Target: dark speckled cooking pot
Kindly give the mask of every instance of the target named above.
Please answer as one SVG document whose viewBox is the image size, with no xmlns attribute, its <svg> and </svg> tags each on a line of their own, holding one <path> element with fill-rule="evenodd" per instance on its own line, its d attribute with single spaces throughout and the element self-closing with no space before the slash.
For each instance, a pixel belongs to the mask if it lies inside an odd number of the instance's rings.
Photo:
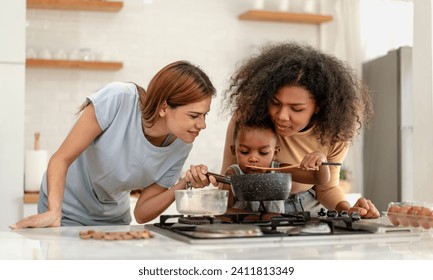
<svg viewBox="0 0 433 280">
<path fill-rule="evenodd" d="M 253 174 L 237 175 L 225 176 L 208 172 L 208 175 L 214 176 L 217 181 L 222 183 L 231 184 L 234 195 L 239 201 L 261 201 L 280 200 L 284 200 L 288 198 L 290 194 L 292 182 L 290 173 L 275 173 Z"/>
</svg>

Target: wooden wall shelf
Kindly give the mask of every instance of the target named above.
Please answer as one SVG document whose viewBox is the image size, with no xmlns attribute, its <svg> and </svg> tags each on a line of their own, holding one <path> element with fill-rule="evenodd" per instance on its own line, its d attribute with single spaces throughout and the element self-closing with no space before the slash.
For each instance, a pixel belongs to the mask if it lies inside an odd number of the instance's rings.
<svg viewBox="0 0 433 280">
<path fill-rule="evenodd" d="M 39 196 L 39 192 L 26 192 L 24 193 L 23 202 L 26 203 L 38 203 Z"/>
<path fill-rule="evenodd" d="M 297 23 L 310 24 L 320 24 L 326 22 L 332 21 L 333 17 L 330 15 L 311 14 L 303 13 L 293 13 L 273 11 L 257 10 L 250 10 L 238 16 L 240 20 L 264 21 L 283 22 Z"/>
<path fill-rule="evenodd" d="M 67 68 L 71 69 L 76 68 L 76 69 L 95 70 L 120 70 L 123 66 L 123 62 L 112 62 L 90 61 L 64 60 L 55 60 L 33 59 L 26 59 L 26 67 L 29 68 Z"/>
<path fill-rule="evenodd" d="M 53 9 L 64 10 L 87 11 L 114 12 L 119 11 L 123 6 L 123 2 L 119 1 L 113 1 L 81 0 L 27 0 L 27 9 Z"/>
</svg>

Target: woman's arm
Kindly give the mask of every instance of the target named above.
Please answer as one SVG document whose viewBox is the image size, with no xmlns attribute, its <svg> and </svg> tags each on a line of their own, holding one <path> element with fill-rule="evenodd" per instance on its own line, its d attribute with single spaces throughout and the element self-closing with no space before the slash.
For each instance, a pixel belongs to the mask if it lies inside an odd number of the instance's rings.
<svg viewBox="0 0 433 280">
<path fill-rule="evenodd" d="M 316 183 L 313 184 L 324 184 L 330 181 L 330 175 L 329 166 L 321 165 L 320 165 L 318 171 L 314 172 L 314 179 Z"/>
<path fill-rule="evenodd" d="M 225 143 L 224 149 L 222 166 L 221 170 L 221 174 L 222 174 L 226 171 L 229 166 L 236 163 L 236 159 L 235 155 L 232 154 L 230 146 L 235 144 L 233 138 L 234 134 L 234 130 L 235 124 L 234 117 L 232 117 L 227 127 Z"/>
<path fill-rule="evenodd" d="M 340 212 L 343 211 L 348 211 L 349 214 L 356 212 L 363 218 L 378 218 L 380 217 L 380 213 L 372 202 L 371 200 L 362 197 L 357 200 L 357 201 L 354 206 L 351 206 L 349 202 L 345 201 L 342 201 L 337 204 L 336 209 L 336 210 Z"/>
<path fill-rule="evenodd" d="M 362 217 L 363 218 L 377 218 L 381 217 L 379 212 L 371 200 L 364 198 L 359 198 L 355 204 L 354 206 L 349 209 L 349 214 L 353 212 L 358 212 Z"/>
<path fill-rule="evenodd" d="M 223 184 L 223 188 L 224 190 L 228 190 L 228 195 L 229 193 L 228 200 L 228 208 L 232 208 L 234 206 L 235 202 L 235 200 L 231 185 L 229 184 Z M 236 174 L 234 170 L 233 169 L 229 167 L 224 174 L 225 174 L 225 176 L 235 175 Z"/>
<path fill-rule="evenodd" d="M 330 178 L 329 167 L 324 165 L 320 165 L 318 170 L 304 170 L 299 168 L 295 169 L 291 169 L 283 172 L 287 172 L 292 174 L 292 181 L 293 181 L 304 184 L 310 184 L 314 185 L 319 184 L 326 184 L 329 180 Z"/>
<path fill-rule="evenodd" d="M 138 223 L 145 223 L 150 221 L 159 216 L 163 212 L 172 204 L 175 199 L 175 190 L 185 189 L 186 185 L 186 179 L 184 178 L 177 182 L 174 186 L 169 189 L 164 188 L 155 183 L 143 189 L 134 209 L 134 214 L 135 218 Z"/>
<path fill-rule="evenodd" d="M 47 170 L 48 209 L 47 212 L 25 218 L 10 227 L 12 228 L 42 227 L 53 226 L 60 226 L 61 216 L 61 211 L 66 179 L 67 170 L 72 163 L 92 142 L 102 131 L 97 121 L 93 104 L 91 102 L 82 112 L 78 120 L 58 150 L 53 155 L 50 159 Z"/>
<path fill-rule="evenodd" d="M 187 180 L 195 188 L 202 188 L 210 184 L 210 183 L 217 187 L 218 183 L 213 176 L 207 176 L 208 168 L 206 165 L 201 164 L 199 165 L 191 165 L 187 171 L 185 177 L 178 181 L 174 186 L 169 189 L 164 188 L 155 183 L 143 189 L 143 190 L 135 206 L 134 213 L 135 218 L 138 223 L 145 223 L 157 217 L 168 208 L 175 199 L 175 190 L 181 190 L 186 188 Z M 226 185 L 222 189 L 229 189 Z M 229 196 L 230 198 L 231 189 L 229 190 Z"/>
</svg>

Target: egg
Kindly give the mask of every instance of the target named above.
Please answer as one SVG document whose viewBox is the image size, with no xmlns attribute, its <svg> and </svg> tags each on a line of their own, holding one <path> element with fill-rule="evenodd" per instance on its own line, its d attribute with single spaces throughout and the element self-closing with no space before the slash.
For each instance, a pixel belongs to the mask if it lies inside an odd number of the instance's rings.
<svg viewBox="0 0 433 280">
<path fill-rule="evenodd" d="M 400 224 L 400 225 L 405 226 L 409 226 L 408 211 L 413 207 L 408 205 L 404 205 L 402 206 L 401 206 L 398 214 L 397 219 Z"/>
<path fill-rule="evenodd" d="M 399 224 L 398 219 L 397 221 L 397 216 L 399 212 L 400 208 L 398 205 L 390 205 L 390 206 L 387 211 L 387 216 L 389 220 L 393 225 L 398 226 Z"/>
<path fill-rule="evenodd" d="M 423 208 L 419 206 L 413 206 L 412 208 L 407 211 L 408 219 L 410 225 L 414 227 L 419 227 L 419 219 L 418 212 Z"/>
<path fill-rule="evenodd" d="M 391 213 L 398 213 L 400 210 L 400 206 L 396 204 L 391 204 L 388 209 L 388 212 Z"/>
<path fill-rule="evenodd" d="M 425 229 L 430 229 L 430 225 L 429 221 L 432 215 L 432 211 L 428 208 L 426 207 L 421 207 L 421 210 L 417 213 L 419 224 L 420 225 Z"/>
</svg>

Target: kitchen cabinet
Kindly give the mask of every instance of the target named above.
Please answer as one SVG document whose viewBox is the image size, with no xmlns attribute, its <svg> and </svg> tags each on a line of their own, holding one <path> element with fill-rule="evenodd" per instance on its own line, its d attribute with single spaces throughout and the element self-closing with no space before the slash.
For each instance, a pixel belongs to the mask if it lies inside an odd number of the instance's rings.
<svg viewBox="0 0 433 280">
<path fill-rule="evenodd" d="M 124 63 L 120 62 L 108 61 L 101 62 L 103 61 L 90 61 L 68 60 L 57 60 L 35 59 L 26 59 L 26 68 L 60 68 L 73 69 L 73 68 L 77 69 L 98 70 L 118 70 L 122 68 Z"/>
<path fill-rule="evenodd" d="M 27 0 L 27 9 L 46 9 L 69 10 L 89 11 L 112 12 L 116 12 L 123 8 L 123 2 L 119 1 L 115 1 L 79 0 Z"/>
<path fill-rule="evenodd" d="M 305 13 L 294 13 L 274 11 L 260 10 L 250 10 L 238 16 L 240 20 L 261 21 L 282 22 L 291 23 L 312 24 L 316 24 L 318 25 L 327 22 L 332 21 L 333 17 L 330 15 L 313 14 Z"/>
</svg>

